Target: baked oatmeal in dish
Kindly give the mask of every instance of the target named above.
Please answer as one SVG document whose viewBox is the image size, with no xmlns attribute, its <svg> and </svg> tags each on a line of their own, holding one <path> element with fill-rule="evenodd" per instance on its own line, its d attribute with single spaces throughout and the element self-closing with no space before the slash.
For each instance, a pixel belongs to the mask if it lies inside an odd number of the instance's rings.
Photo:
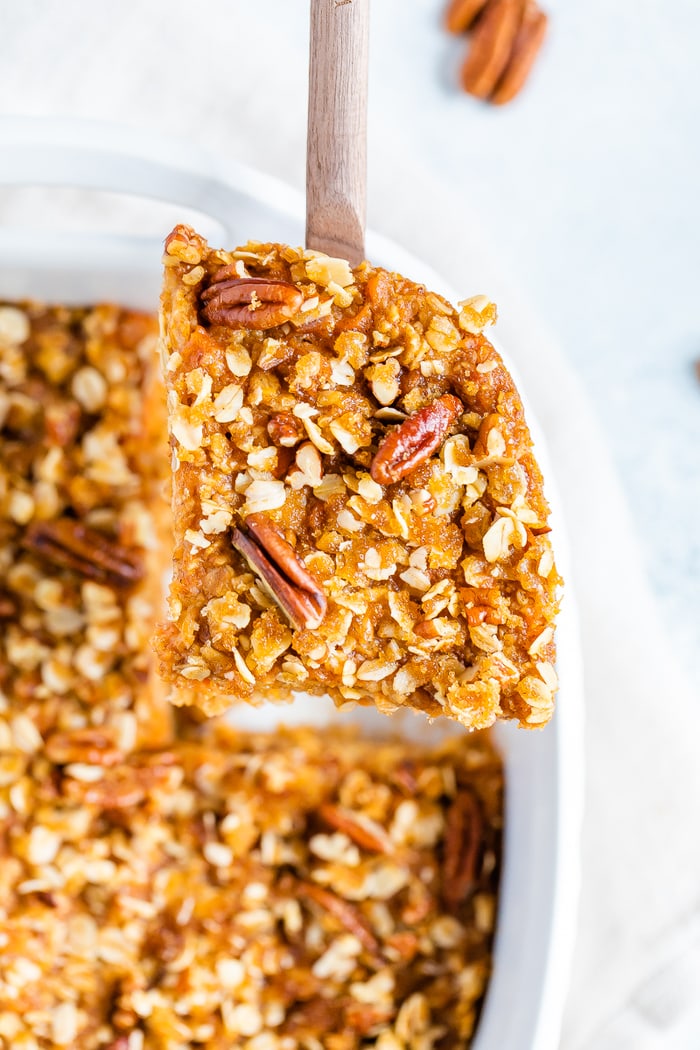
<svg viewBox="0 0 700 1050">
<path fill-rule="evenodd" d="M 98 751 L 114 755 L 170 741 L 172 714 L 163 688 L 151 674 L 148 641 L 159 605 L 167 503 L 164 497 L 166 427 L 158 369 L 153 363 L 157 326 L 153 317 L 106 304 L 86 308 L 0 303 L 0 753 L 33 753 L 45 746 L 53 758 L 70 753 L 75 764 Z"/>
<path fill-rule="evenodd" d="M 487 736 L 478 733 L 431 748 L 342 729 L 287 729 L 251 735 L 214 721 L 176 720 L 156 674 L 148 645 L 160 604 L 164 552 L 170 553 L 169 509 L 162 493 L 167 457 L 163 396 L 154 373 L 154 319 L 110 305 L 82 308 L 0 303 L 0 1020 L 0 1046 L 20 1050 L 230 1050 L 452 1050 L 469 1047 L 490 973 L 500 865 L 504 770 Z M 269 550 L 288 551 L 263 512 L 246 520 L 235 549 L 264 539 Z M 323 625 L 333 599 L 314 583 L 307 604 L 291 601 Z M 315 578 L 316 570 L 297 566 L 291 582 Z M 276 608 L 261 592 L 261 615 Z"/>
<path fill-rule="evenodd" d="M 89 759 L 100 776 L 76 778 L 64 762 L 34 753 L 27 771 L 5 772 L 0 782 L 0 1045 L 17 1050 L 189 1050 L 192 1046 L 213 1050 L 467 1050 L 490 972 L 502 825 L 502 768 L 486 737 L 478 733 L 431 750 L 405 742 L 367 740 L 336 728 L 329 737 L 317 729 L 248 735 L 208 722 L 200 739 L 174 743 L 169 749 L 136 752 L 115 764 Z"/>
<path fill-rule="evenodd" d="M 403 706 L 456 719 L 468 728 L 484 728 L 503 716 L 533 728 L 549 721 L 556 689 L 554 626 L 560 583 L 549 538 L 548 509 L 518 391 L 483 329 L 495 320 L 495 307 L 482 295 L 453 307 L 445 299 L 400 276 L 364 263 L 354 270 L 342 260 L 282 245 L 250 243 L 232 251 L 214 250 L 189 227 L 179 226 L 167 237 L 161 319 L 161 345 L 171 433 L 175 542 L 169 618 L 155 637 L 162 675 L 174 688 L 174 699 L 216 713 L 235 701 L 288 700 L 297 692 L 330 695 L 336 703 L 372 703 L 386 713 Z"/>
</svg>

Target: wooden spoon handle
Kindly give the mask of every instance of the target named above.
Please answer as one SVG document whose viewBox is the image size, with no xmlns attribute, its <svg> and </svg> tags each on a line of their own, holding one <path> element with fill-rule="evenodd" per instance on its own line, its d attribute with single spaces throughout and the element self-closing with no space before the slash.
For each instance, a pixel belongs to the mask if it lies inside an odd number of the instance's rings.
<svg viewBox="0 0 700 1050">
<path fill-rule="evenodd" d="M 311 16 L 306 193 L 306 247 L 349 260 L 354 266 L 363 260 L 366 213 L 366 126 L 369 0 L 311 0 Z"/>
</svg>

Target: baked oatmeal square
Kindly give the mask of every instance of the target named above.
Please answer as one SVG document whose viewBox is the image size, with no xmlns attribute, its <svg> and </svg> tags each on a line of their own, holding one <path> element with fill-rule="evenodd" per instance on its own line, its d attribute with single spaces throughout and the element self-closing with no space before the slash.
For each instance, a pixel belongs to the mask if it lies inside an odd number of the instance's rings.
<svg viewBox="0 0 700 1050">
<path fill-rule="evenodd" d="M 189 227 L 178 225 L 167 239 L 160 336 L 171 434 L 175 539 L 169 618 L 156 633 L 161 673 L 174 687 L 174 702 L 194 703 L 213 714 L 238 701 L 289 700 L 298 692 L 330 695 L 338 705 L 372 703 L 386 713 L 405 706 L 454 718 L 470 729 L 486 727 L 502 716 L 534 728 L 550 720 L 556 689 L 554 624 L 561 581 L 554 564 L 542 479 L 515 384 L 483 330 L 495 320 L 495 306 L 481 295 L 452 307 L 444 298 L 397 274 L 364 263 L 354 270 L 345 261 L 285 245 L 251 243 L 232 251 L 214 250 Z"/>
</svg>

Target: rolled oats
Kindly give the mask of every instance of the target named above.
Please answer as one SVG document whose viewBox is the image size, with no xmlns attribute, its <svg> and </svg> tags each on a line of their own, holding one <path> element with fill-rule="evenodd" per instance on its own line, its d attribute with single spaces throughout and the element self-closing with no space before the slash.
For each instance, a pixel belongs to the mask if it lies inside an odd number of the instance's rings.
<svg viewBox="0 0 700 1050">
<path fill-rule="evenodd" d="M 80 308 L 25 303 L 0 305 L 0 405 L 4 406 L 0 431 L 0 569 L 3 579 L 0 609 L 5 605 L 6 628 L 0 634 L 0 719 L 13 727 L 12 746 L 27 756 L 51 748 L 55 762 L 100 762 L 120 753 L 114 733 L 125 742 L 123 716 L 131 711 L 137 715 L 128 749 L 170 742 L 172 719 L 162 690 L 149 671 L 148 637 L 159 602 L 159 543 L 165 519 L 162 490 L 165 474 L 162 449 L 165 427 L 161 387 L 152 364 L 156 327 L 152 317 L 108 305 Z"/>
<path fill-rule="evenodd" d="M 274 734 L 244 734 L 212 721 L 164 751 L 138 750 L 102 770 L 104 779 L 95 783 L 73 778 L 66 767 L 37 752 L 0 783 L 0 824 L 6 855 L 0 870 L 0 1039 L 12 1046 L 99 1048 L 273 1047 L 282 1050 L 337 1046 L 345 1050 L 396 1046 L 468 1047 L 489 973 L 502 814 L 502 776 L 499 760 L 484 736 L 477 733 L 431 750 L 399 741 L 367 740 L 349 731 L 281 730 Z M 55 757 L 66 759 L 65 741 L 53 740 Z M 20 787 L 30 784 L 25 806 L 18 805 Z"/>
<path fill-rule="evenodd" d="M 553 626 L 561 581 L 553 564 L 542 481 L 516 388 L 482 329 L 495 321 L 495 307 L 484 295 L 463 301 L 457 309 L 423 287 L 365 263 L 353 271 L 341 261 L 282 245 L 252 243 L 232 252 L 214 251 L 188 227 L 177 227 L 167 240 L 161 352 L 168 389 L 174 480 L 175 551 L 169 622 L 161 624 L 155 639 L 163 674 L 174 689 L 175 703 L 194 702 L 212 714 L 237 701 L 290 700 L 295 690 L 330 694 L 336 702 L 374 703 L 385 712 L 402 705 L 455 718 L 468 728 L 485 727 L 501 716 L 529 727 L 545 723 L 553 712 L 555 679 L 537 666 L 554 662 Z M 303 565 L 308 576 L 303 584 L 253 543 L 248 524 L 253 517 L 286 547 L 286 566 Z M 213 503 L 221 514 L 220 527 L 203 529 Z M 194 260 L 202 278 L 187 281 Z M 241 604 L 246 615 L 225 614 Z"/>
<path fill-rule="evenodd" d="M 0 305 L 0 1045 L 51 1050 L 183 1050 L 240 1046 L 246 1050 L 468 1047 L 489 975 L 502 825 L 502 767 L 486 736 L 477 733 L 430 751 L 408 742 L 367 740 L 347 730 L 281 730 L 274 734 L 243 734 L 217 722 L 180 722 L 177 736 L 153 674 L 147 646 L 160 587 L 161 416 L 151 395 L 147 351 L 154 327 L 149 319 L 108 305 L 82 310 Z M 254 685 L 280 667 L 303 688 L 336 657 L 345 698 L 364 699 L 365 690 L 393 676 L 412 690 L 420 687 L 393 633 L 383 629 L 381 649 L 348 654 L 369 597 L 385 601 L 394 623 L 444 613 L 456 595 L 448 576 L 433 574 L 434 550 L 427 535 L 406 553 L 394 525 L 370 533 L 367 523 L 395 521 L 381 485 L 370 477 L 370 446 L 363 445 L 363 424 L 346 418 L 334 430 L 316 381 L 300 386 L 315 403 L 282 396 L 282 383 L 259 384 L 259 363 L 233 333 L 220 382 L 200 366 L 185 381 L 191 404 L 199 412 L 211 404 L 217 426 L 236 428 L 246 465 L 223 494 L 217 483 L 201 489 L 197 516 L 182 537 L 199 557 L 241 528 L 255 551 L 248 572 L 227 575 L 227 586 L 200 610 L 210 626 L 211 654 L 192 647 L 181 675 L 195 684 L 223 671 L 210 655 L 222 644 L 243 683 Z M 533 724 L 547 716 L 542 695 L 557 684 L 544 628 L 531 641 L 531 672 L 519 681 Z M 212 309 L 254 314 L 259 328 L 297 299 L 289 292 L 218 290 Z M 295 537 L 295 522 L 305 536 L 309 489 L 316 505 L 359 525 L 357 551 L 346 535 L 308 550 Z M 310 254 L 307 276 L 326 281 L 335 306 L 353 303 L 353 278 L 345 263 Z M 420 614 L 402 590 L 386 589 L 392 575 L 407 567 L 426 578 Z M 194 288 L 209 274 L 196 237 L 182 237 L 180 247 L 192 266 L 183 287 Z M 296 494 L 298 516 L 284 527 L 268 517 L 278 486 Z M 322 443 L 345 450 L 346 443 L 369 449 L 357 471 L 338 452 L 329 472 Z M 259 405 L 276 397 L 285 425 L 263 426 L 270 444 L 259 442 Z M 366 348 L 352 331 L 339 341 L 348 368 L 362 367 Z M 362 589 L 333 586 L 339 558 L 364 579 Z M 281 620 L 270 566 L 295 588 Z M 319 624 L 305 647 L 293 648 L 295 619 Z M 281 449 L 303 482 L 271 476 Z M 266 340 L 268 352 L 288 361 L 284 338 Z M 182 435 L 208 424 L 181 413 Z M 334 375 L 317 359 L 300 377 Z M 239 398 L 248 374 L 261 400 Z M 485 585 L 473 597 L 479 608 L 494 597 Z M 244 499 L 257 507 L 243 522 L 237 508 Z M 219 440 L 216 456 L 230 465 L 231 450 Z M 415 502 L 439 504 L 428 487 Z M 173 599 L 173 610 L 187 610 L 185 596 Z"/>
</svg>

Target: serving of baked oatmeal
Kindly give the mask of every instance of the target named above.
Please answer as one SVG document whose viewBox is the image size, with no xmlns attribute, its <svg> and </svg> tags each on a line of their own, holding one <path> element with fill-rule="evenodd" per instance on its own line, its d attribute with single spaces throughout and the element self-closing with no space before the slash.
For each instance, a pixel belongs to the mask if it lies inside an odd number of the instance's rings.
<svg viewBox="0 0 700 1050">
<path fill-rule="evenodd" d="M 554 562 L 541 476 L 515 384 L 483 330 L 495 320 L 495 306 L 481 295 L 452 307 L 445 299 L 400 276 L 364 263 L 353 271 L 346 262 L 303 249 L 255 242 L 231 251 L 214 250 L 189 227 L 178 225 L 166 240 L 161 343 L 171 433 L 175 542 L 169 618 L 156 633 L 161 670 L 178 702 L 195 703 L 211 714 L 237 701 L 290 700 L 296 692 L 330 695 L 337 704 L 372 703 L 385 713 L 405 706 L 456 719 L 468 728 L 486 727 L 503 716 L 531 728 L 545 724 L 552 714 L 556 689 L 554 627 L 560 581 Z"/>
</svg>

